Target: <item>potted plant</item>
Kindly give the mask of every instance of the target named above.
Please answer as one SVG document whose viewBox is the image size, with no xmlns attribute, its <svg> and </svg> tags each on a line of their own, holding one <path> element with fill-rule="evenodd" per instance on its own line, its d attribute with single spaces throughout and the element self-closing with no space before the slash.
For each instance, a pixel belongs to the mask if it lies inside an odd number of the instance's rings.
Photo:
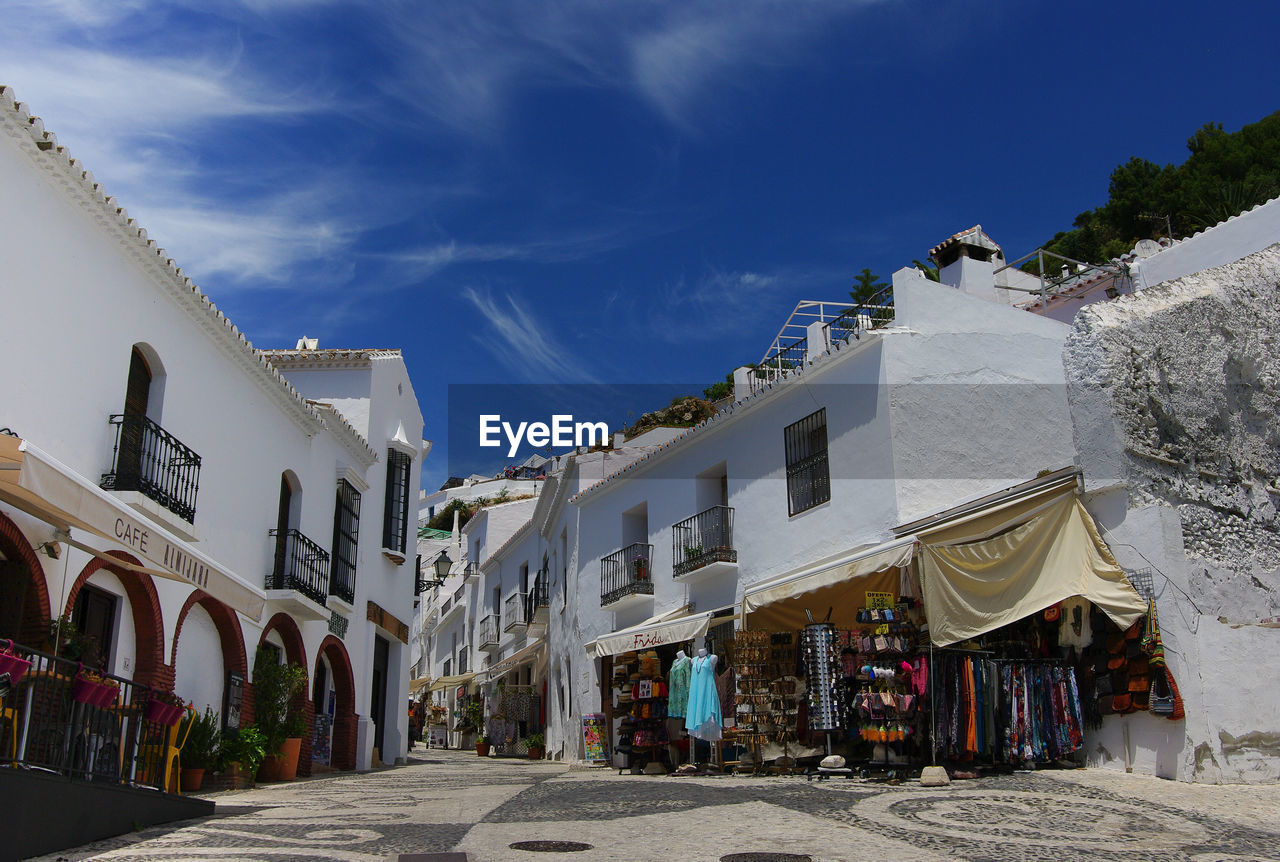
<svg viewBox="0 0 1280 862">
<path fill-rule="evenodd" d="M 194 792 L 201 788 L 205 772 L 214 769 L 219 758 L 221 743 L 220 723 L 218 716 L 207 706 L 203 716 L 190 711 L 186 720 L 190 725 L 190 729 L 185 731 L 186 741 L 180 754 L 181 770 L 181 787 L 183 792 Z"/>
<path fill-rule="evenodd" d="M 220 750 L 220 759 L 228 772 L 232 789 L 252 786 L 254 777 L 266 755 L 266 738 L 254 724 L 249 723 L 234 731 L 230 731 L 224 736 Z"/>
<path fill-rule="evenodd" d="M 481 733 L 477 738 L 475 745 L 476 752 L 478 756 L 485 757 L 489 755 L 491 745 L 489 735 Z"/>
<path fill-rule="evenodd" d="M 643 581 L 648 579 L 648 562 L 646 558 L 642 557 L 637 557 L 632 560 L 633 573 L 636 580 Z"/>
<path fill-rule="evenodd" d="M 48 637 L 45 647 L 46 651 L 63 658 L 84 663 L 97 668 L 101 665 L 100 649 L 96 638 L 79 631 L 69 616 L 65 615 L 50 622 Z"/>
<path fill-rule="evenodd" d="M 543 757 L 545 750 L 545 737 L 543 733 L 539 732 L 527 735 L 524 740 L 528 751 L 528 755 L 530 759 L 539 760 Z"/>
<path fill-rule="evenodd" d="M 158 723 L 167 727 L 171 727 L 179 722 L 187 712 L 185 702 L 174 693 L 156 690 L 151 690 L 144 712 L 144 720 Z"/>
<path fill-rule="evenodd" d="M 81 669 L 77 674 L 72 683 L 72 696 L 73 700 L 87 705 L 101 707 L 107 706 L 114 700 L 120 685 L 115 681 L 96 672 L 88 669 Z"/>
<path fill-rule="evenodd" d="M 307 672 L 298 664 L 280 664 L 274 653 L 260 648 L 255 657 L 253 686 L 254 690 L 255 718 L 266 743 L 266 758 L 257 777 L 259 781 L 287 781 L 295 779 L 302 736 L 306 729 L 304 716 L 292 708 L 293 700 L 305 689 Z"/>
</svg>

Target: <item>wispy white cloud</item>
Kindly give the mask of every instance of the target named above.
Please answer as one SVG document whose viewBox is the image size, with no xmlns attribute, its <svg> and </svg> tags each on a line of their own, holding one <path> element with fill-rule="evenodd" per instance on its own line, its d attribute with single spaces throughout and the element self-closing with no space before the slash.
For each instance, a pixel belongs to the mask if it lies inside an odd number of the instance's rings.
<svg viewBox="0 0 1280 862">
<path fill-rule="evenodd" d="M 696 120 L 731 90 L 745 91 L 759 70 L 803 62 L 805 45 L 823 33 L 829 24 L 879 0 L 744 0 L 734 3 L 698 0 L 673 5 L 624 0 L 604 4 L 582 0 L 555 3 L 489 4 L 470 1 L 435 3 L 429 16 L 416 4 L 394 4 L 385 10 L 386 32 L 402 46 L 398 54 L 403 65 L 387 88 L 443 124 L 461 132 L 486 134 L 500 130 L 517 94 L 526 89 L 552 86 L 606 89 L 627 92 L 678 127 L 695 131 Z"/>
<path fill-rule="evenodd" d="M 382 259 L 397 264 L 412 280 L 421 281 L 451 266 L 472 263 L 485 263 L 503 261 L 529 261 L 541 263 L 556 263 L 583 259 L 618 248 L 635 235 L 619 229 L 611 229 L 568 231 L 562 236 L 503 242 L 468 242 L 451 239 L 432 244 L 379 255 Z"/>
<path fill-rule="evenodd" d="M 473 305 L 497 339 L 477 335 L 476 340 L 512 371 L 526 380 L 565 382 L 596 382 L 595 378 L 583 364 L 581 358 L 550 337 L 551 327 L 539 320 L 510 292 L 496 300 L 489 292 L 468 287 L 462 291 L 463 298 Z"/>
</svg>

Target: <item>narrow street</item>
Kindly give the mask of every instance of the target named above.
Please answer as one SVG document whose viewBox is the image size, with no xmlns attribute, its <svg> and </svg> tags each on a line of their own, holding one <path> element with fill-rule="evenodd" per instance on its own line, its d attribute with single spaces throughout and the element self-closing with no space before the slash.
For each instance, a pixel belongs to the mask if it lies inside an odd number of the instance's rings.
<svg viewBox="0 0 1280 862">
<path fill-rule="evenodd" d="M 45 857 L 40 862 L 95 860 L 180 860 L 184 859 L 321 860 L 429 862 L 415 854 L 464 853 L 471 862 L 503 860 L 714 860 L 741 853 L 798 853 L 816 860 L 1067 860 L 1104 859 L 1221 862 L 1280 858 L 1280 787 L 1192 785 L 1103 771 L 1050 771 L 954 782 L 950 787 L 930 789 L 911 781 L 897 786 L 853 780 L 807 781 L 802 777 L 684 777 L 618 776 L 616 771 L 573 769 L 551 763 L 477 758 L 472 752 L 419 751 L 409 766 L 362 775 L 342 775 L 217 795 L 218 814 L 211 819 L 158 828 Z M 580 852 L 533 852 L 508 846 L 526 841 L 579 842 L 593 846 Z"/>
</svg>

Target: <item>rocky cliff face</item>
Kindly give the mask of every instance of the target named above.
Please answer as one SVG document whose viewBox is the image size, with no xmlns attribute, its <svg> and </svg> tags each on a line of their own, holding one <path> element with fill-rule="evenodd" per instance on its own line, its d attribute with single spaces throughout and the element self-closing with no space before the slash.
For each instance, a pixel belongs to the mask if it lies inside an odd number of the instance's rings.
<svg viewBox="0 0 1280 862">
<path fill-rule="evenodd" d="M 1236 262 L 1190 276 L 1111 302 L 1082 309 L 1065 347 L 1064 360 L 1074 398 L 1109 404 L 1115 433 L 1108 447 L 1079 434 L 1082 462 L 1096 457 L 1111 464 L 1106 472 L 1127 485 L 1130 510 L 1157 503 L 1175 507 L 1181 520 L 1194 600 L 1203 613 L 1235 619 L 1268 617 L 1280 607 L 1280 486 L 1280 353 L 1280 247 L 1279 243 Z"/>
</svg>

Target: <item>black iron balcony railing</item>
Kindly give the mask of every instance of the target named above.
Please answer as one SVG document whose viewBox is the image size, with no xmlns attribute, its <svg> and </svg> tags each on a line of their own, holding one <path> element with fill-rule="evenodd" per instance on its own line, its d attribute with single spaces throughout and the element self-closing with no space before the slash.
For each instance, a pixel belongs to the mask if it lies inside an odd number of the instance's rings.
<svg viewBox="0 0 1280 862">
<path fill-rule="evenodd" d="M 322 605 L 326 604 L 329 582 L 329 554 L 314 542 L 295 529 L 288 529 L 282 537 L 277 529 L 271 529 L 268 534 L 276 538 L 275 564 L 266 584 L 266 589 L 292 589 Z"/>
<path fill-rule="evenodd" d="M 97 672 L 91 678 L 80 662 L 64 659 L 18 644 L 6 643 L 0 662 L 0 764 L 58 774 L 74 780 L 148 787 L 177 792 L 176 771 L 169 771 L 165 762 L 179 719 L 188 712 L 153 699 L 152 689 L 118 676 Z"/>
<path fill-rule="evenodd" d="M 866 301 L 846 310 L 827 324 L 828 342 L 833 345 L 851 338 L 857 338 L 861 332 L 881 328 L 892 323 L 894 319 L 894 300 L 892 286 L 878 292 Z"/>
<path fill-rule="evenodd" d="M 532 588 L 526 597 L 526 620 L 532 622 L 538 610 L 549 607 L 548 573 L 546 569 L 539 571 Z"/>
<path fill-rule="evenodd" d="M 489 614 L 482 619 L 477 630 L 478 634 L 478 644 L 480 648 L 484 648 L 488 646 L 496 646 L 499 642 L 499 621 L 497 615 L 493 614 Z"/>
<path fill-rule="evenodd" d="M 505 599 L 504 617 L 505 623 L 503 631 L 508 632 L 527 626 L 529 619 L 527 613 L 527 593 L 513 593 Z"/>
<path fill-rule="evenodd" d="M 602 558 L 601 563 L 601 606 L 603 607 L 616 602 L 625 597 L 632 594 L 653 595 L 653 588 L 651 567 L 652 553 L 652 545 L 645 543 L 634 543 Z"/>
<path fill-rule="evenodd" d="M 349 605 L 354 604 L 355 568 L 344 565 L 338 565 L 331 568 L 328 593 L 339 598 Z"/>
<path fill-rule="evenodd" d="M 733 546 L 733 508 L 725 506 L 714 506 L 673 526 L 673 576 L 680 576 L 692 572 L 713 562 L 737 562 L 737 553 Z"/>
<path fill-rule="evenodd" d="M 102 475 L 100 486 L 107 490 L 140 492 L 188 522 L 194 522 L 201 460 L 200 456 L 152 420 L 141 414 L 117 414 L 109 416 L 109 422 L 116 427 L 112 470 Z"/>
</svg>

